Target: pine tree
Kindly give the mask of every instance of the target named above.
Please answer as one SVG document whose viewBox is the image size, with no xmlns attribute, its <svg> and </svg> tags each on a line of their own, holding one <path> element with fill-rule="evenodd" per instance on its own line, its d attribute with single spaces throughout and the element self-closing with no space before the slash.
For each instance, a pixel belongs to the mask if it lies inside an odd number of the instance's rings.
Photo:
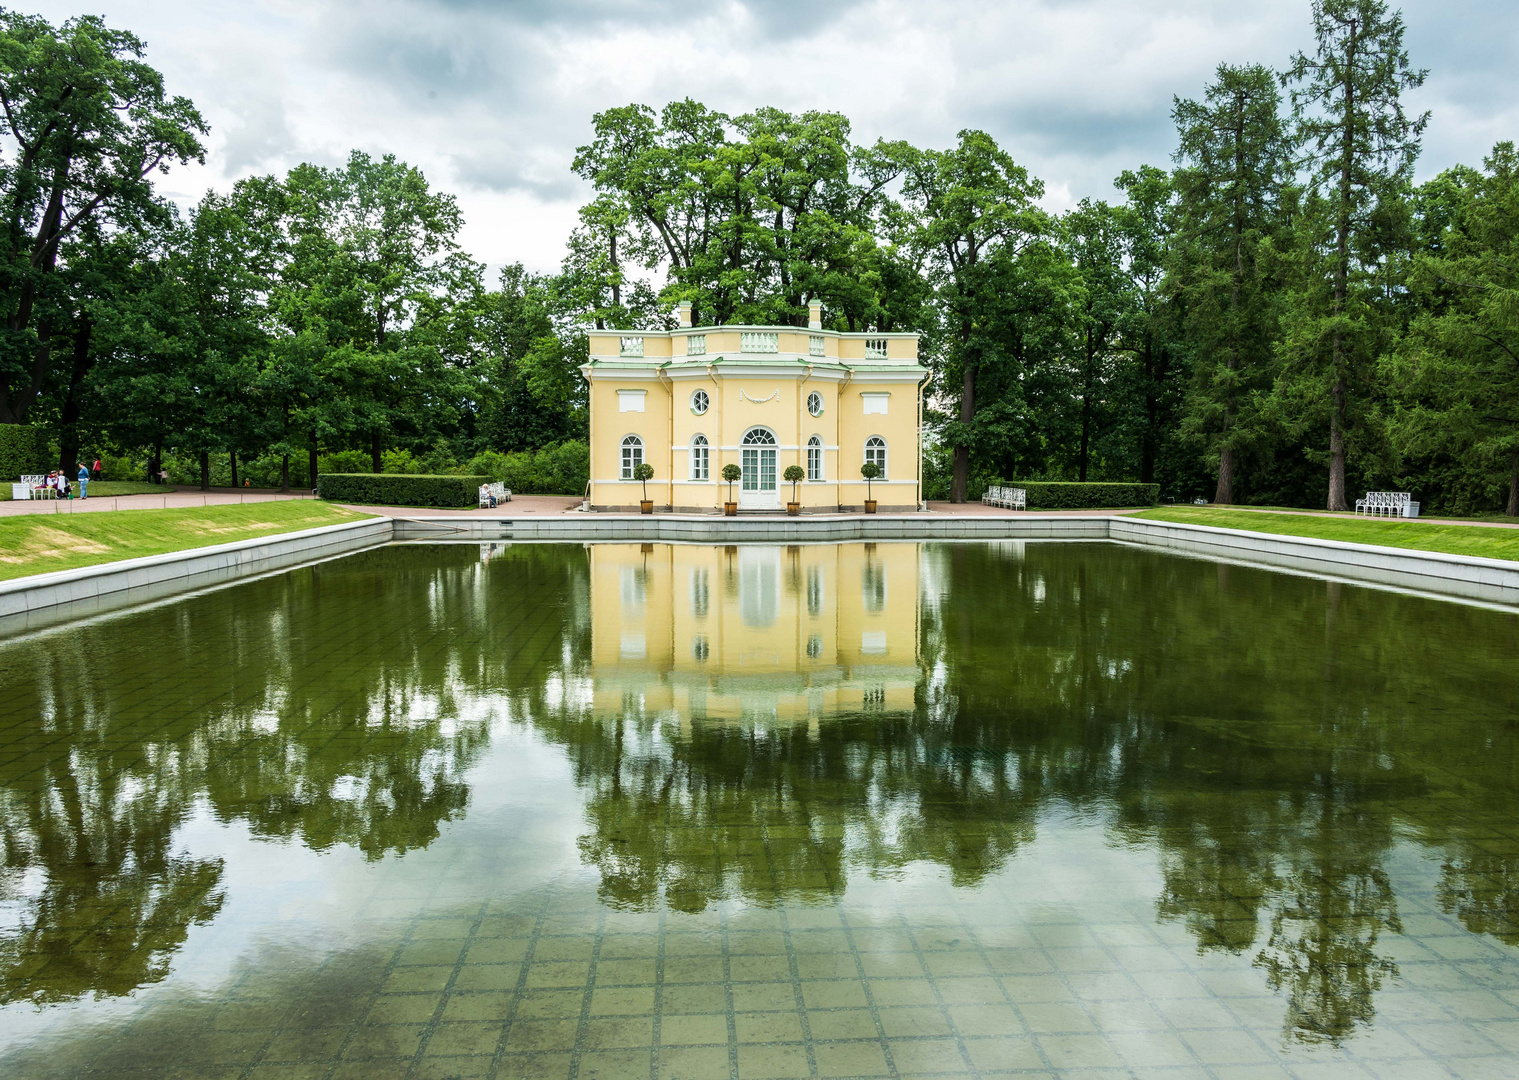
<svg viewBox="0 0 1519 1080">
<path fill-rule="evenodd" d="M 1313 17 L 1317 45 L 1315 55 L 1296 54 L 1283 82 L 1294 85 L 1291 96 L 1309 189 L 1297 256 L 1300 276 L 1292 300 L 1283 355 L 1292 370 L 1289 395 L 1301 401 L 1321 400 L 1327 404 L 1329 435 L 1328 510 L 1346 511 L 1347 438 L 1361 403 L 1352 399 L 1367 383 L 1387 326 L 1382 301 L 1387 293 L 1381 275 L 1387 253 L 1382 216 L 1404 199 L 1429 113 L 1411 119 L 1403 109 L 1401 94 L 1422 84 L 1427 72 L 1413 69 L 1403 45 L 1404 24 L 1400 13 L 1389 13 L 1384 0 L 1314 0 Z"/>
<path fill-rule="evenodd" d="M 1177 99 L 1173 113 L 1180 135 L 1175 182 L 1180 195 L 1180 232 L 1171 254 L 1173 284 L 1185 317 L 1185 333 L 1196 355 L 1196 382 L 1187 402 L 1186 428 L 1217 461 L 1216 503 L 1234 503 L 1241 458 L 1257 439 L 1256 402 L 1269 376 L 1278 329 L 1279 287 L 1272 274 L 1272 245 L 1284 229 L 1291 146 L 1279 111 L 1280 99 L 1274 74 L 1262 65 L 1238 67 L 1221 65 L 1202 102 Z"/>
</svg>

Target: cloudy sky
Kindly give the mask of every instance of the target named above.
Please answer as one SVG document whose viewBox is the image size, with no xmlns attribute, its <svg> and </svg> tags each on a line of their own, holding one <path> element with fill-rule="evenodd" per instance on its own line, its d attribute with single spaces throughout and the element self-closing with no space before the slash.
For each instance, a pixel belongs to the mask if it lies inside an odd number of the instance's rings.
<svg viewBox="0 0 1519 1080">
<path fill-rule="evenodd" d="M 522 261 L 535 270 L 554 269 L 585 192 L 568 167 L 597 110 L 636 101 L 655 106 L 686 95 L 733 114 L 761 105 L 841 111 L 852 119 L 857 141 L 899 137 L 924 146 L 946 146 L 966 126 L 986 129 L 1046 183 L 1050 208 L 1062 209 L 1083 196 L 1111 198 L 1113 176 L 1140 163 L 1167 164 L 1173 136 L 1169 116 L 1173 95 L 1198 96 L 1218 62 L 1260 62 L 1282 68 L 1293 51 L 1311 48 L 1310 0 L 724 0 L 706 5 L 660 0 L 291 0 L 53 3 L 18 2 L 55 22 L 88 9 L 143 37 L 173 91 L 193 98 L 212 126 L 207 164 L 166 177 L 163 189 L 184 203 L 251 173 L 282 171 L 299 162 L 338 163 L 351 148 L 399 155 L 458 197 L 466 217 L 465 248 L 487 264 Z M 1431 76 L 1409 104 L 1434 112 L 1419 173 L 1426 177 L 1458 161 L 1476 164 L 1496 140 L 1519 138 L 1519 3 L 1514 0 L 1403 0 L 1409 52 Z"/>
</svg>

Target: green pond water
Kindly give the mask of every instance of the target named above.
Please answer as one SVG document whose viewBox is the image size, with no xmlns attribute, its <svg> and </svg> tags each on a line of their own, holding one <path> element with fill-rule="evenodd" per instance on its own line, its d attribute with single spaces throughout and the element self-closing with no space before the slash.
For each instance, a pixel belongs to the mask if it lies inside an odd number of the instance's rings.
<svg viewBox="0 0 1519 1080">
<path fill-rule="evenodd" d="M 0 1077 L 531 1077 L 546 1080 L 750 1080 L 1003 1074 L 1135 1078 L 1519 1076 L 1519 615 L 1098 543 L 797 545 L 398 545 L 140 610 L 0 642 Z"/>
</svg>

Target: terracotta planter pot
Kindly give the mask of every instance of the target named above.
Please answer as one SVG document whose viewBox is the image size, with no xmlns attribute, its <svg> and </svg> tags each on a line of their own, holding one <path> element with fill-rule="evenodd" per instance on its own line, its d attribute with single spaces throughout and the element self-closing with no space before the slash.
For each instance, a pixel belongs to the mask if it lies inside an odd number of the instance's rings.
<svg viewBox="0 0 1519 1080">
<path fill-rule="evenodd" d="M 875 514 L 877 509 L 877 500 L 866 500 L 864 503 L 864 511 L 868 514 Z"/>
<path fill-rule="evenodd" d="M 801 504 L 796 502 L 787 502 L 787 512 L 789 516 L 798 516 L 801 508 Z"/>
<path fill-rule="evenodd" d="M 649 500 L 642 500 L 640 503 L 640 512 L 643 514 L 653 514 L 653 501 Z"/>
<path fill-rule="evenodd" d="M 724 516 L 736 516 L 738 511 L 738 504 L 735 502 L 724 502 Z"/>
</svg>

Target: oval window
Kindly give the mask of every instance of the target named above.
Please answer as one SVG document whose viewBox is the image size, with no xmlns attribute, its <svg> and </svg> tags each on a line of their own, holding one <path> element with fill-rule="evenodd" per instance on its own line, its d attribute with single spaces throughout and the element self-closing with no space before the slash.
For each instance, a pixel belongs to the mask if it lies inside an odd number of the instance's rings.
<svg viewBox="0 0 1519 1080">
<path fill-rule="evenodd" d="M 823 400 L 821 394 L 817 392 L 813 392 L 808 395 L 807 402 L 807 407 L 810 414 L 815 417 L 820 416 L 824 410 Z"/>
<path fill-rule="evenodd" d="M 697 389 L 691 396 L 691 410 L 698 415 L 705 414 L 709 407 L 709 396 L 705 390 Z"/>
</svg>

